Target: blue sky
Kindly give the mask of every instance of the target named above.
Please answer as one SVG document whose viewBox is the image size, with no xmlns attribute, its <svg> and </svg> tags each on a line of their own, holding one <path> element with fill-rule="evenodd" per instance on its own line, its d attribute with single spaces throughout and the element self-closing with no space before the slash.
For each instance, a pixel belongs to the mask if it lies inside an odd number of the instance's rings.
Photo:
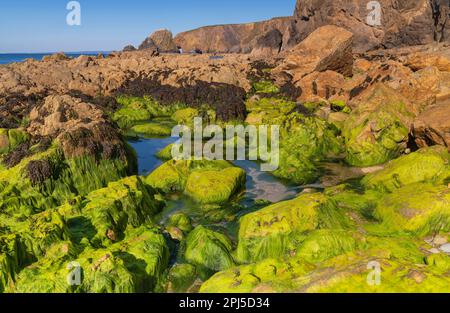
<svg viewBox="0 0 450 313">
<path fill-rule="evenodd" d="M 137 45 L 154 30 L 165 28 L 172 30 L 174 34 L 186 30 L 208 25 L 257 21 L 279 16 L 293 15 L 296 0 L 224 0 L 218 1 L 208 0 L 79 0 L 81 7 L 81 26 L 67 26 L 66 17 L 69 12 L 65 7 L 70 0 L 0 0 L 0 53 L 27 52 L 84 51 L 115 50 L 122 49 L 127 43 Z"/>
</svg>

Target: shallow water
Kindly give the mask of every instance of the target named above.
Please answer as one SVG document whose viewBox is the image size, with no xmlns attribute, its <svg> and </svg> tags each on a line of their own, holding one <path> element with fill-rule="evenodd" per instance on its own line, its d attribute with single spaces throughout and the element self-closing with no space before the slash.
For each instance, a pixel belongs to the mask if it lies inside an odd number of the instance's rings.
<svg viewBox="0 0 450 313">
<path fill-rule="evenodd" d="M 245 192 L 240 200 L 240 204 L 245 205 L 250 205 L 256 200 L 264 200 L 272 202 L 277 202 L 294 198 L 300 192 L 302 188 L 297 186 L 292 186 L 275 177 L 268 172 L 264 172 L 260 170 L 260 166 L 257 162 L 245 160 L 231 162 L 236 166 L 240 167 L 247 172 L 246 188 Z M 164 162 L 156 157 L 156 153 L 177 140 L 177 138 L 168 137 L 166 138 L 158 138 L 146 139 L 130 140 L 129 143 L 136 151 L 138 159 L 138 169 L 139 175 L 147 175 L 161 165 Z"/>
<path fill-rule="evenodd" d="M 138 164 L 138 171 L 139 175 L 147 175 L 164 163 L 164 162 L 156 157 L 156 153 L 158 152 L 170 144 L 174 143 L 178 138 L 167 137 L 165 138 L 140 139 L 136 140 L 129 140 L 128 143 L 133 147 L 137 154 Z"/>
</svg>

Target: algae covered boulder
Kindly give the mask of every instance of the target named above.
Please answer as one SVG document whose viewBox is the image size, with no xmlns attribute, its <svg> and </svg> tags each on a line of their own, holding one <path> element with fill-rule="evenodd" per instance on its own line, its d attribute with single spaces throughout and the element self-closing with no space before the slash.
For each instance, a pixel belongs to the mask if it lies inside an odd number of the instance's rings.
<svg viewBox="0 0 450 313">
<path fill-rule="evenodd" d="M 186 247 L 184 255 L 185 259 L 189 262 L 196 265 L 201 269 L 206 269 L 204 270 L 215 272 L 229 268 L 235 265 L 235 263 L 231 254 L 232 248 L 232 244 L 229 238 L 225 235 L 202 226 L 198 226 L 192 231 L 186 239 Z"/>
<path fill-rule="evenodd" d="M 17 277 L 16 282 L 9 291 L 23 293 L 35 292 L 42 293 L 54 292 L 105 293 L 118 293 L 149 292 L 154 290 L 168 264 L 169 253 L 164 236 L 153 228 L 141 227 L 127 234 L 127 238 L 123 241 L 113 245 L 106 249 L 95 249 L 87 248 L 77 256 L 75 251 L 71 251 L 69 245 L 56 246 L 54 251 L 49 257 L 27 267 Z"/>
<path fill-rule="evenodd" d="M 168 275 L 167 292 L 175 292 L 179 293 L 188 291 L 189 287 L 191 287 L 197 277 L 197 274 L 195 266 L 188 264 L 177 264 L 171 268 Z"/>
<path fill-rule="evenodd" d="M 341 210 L 330 200 L 325 195 L 318 193 L 312 194 L 304 194 L 292 200 L 285 201 L 274 204 L 256 212 L 245 215 L 240 219 L 239 238 L 237 253 L 238 260 L 244 262 L 248 262 L 271 258 L 281 257 L 291 252 L 295 252 L 304 240 L 304 235 L 317 229 L 343 229 L 349 226 L 350 222 Z"/>
<path fill-rule="evenodd" d="M 372 88 L 365 91 L 358 99 L 353 101 L 353 105 L 356 106 L 345 123 L 343 130 L 347 155 L 346 160 L 348 164 L 355 166 L 363 167 L 376 165 L 384 163 L 399 156 L 405 150 L 408 141 L 409 129 L 414 117 L 414 109 L 409 105 L 409 101 L 388 87 L 382 84 L 377 84 Z"/>
<path fill-rule="evenodd" d="M 245 186 L 245 171 L 239 168 L 235 167 L 227 161 L 212 161 L 204 160 L 200 161 L 188 160 L 171 160 L 162 165 L 145 178 L 145 182 L 154 188 L 166 192 L 183 192 L 201 204 L 220 204 L 229 200 L 239 191 Z"/>
<path fill-rule="evenodd" d="M 306 117 L 298 113 L 294 113 L 275 120 L 281 127 L 280 134 L 280 145 L 279 168 L 273 174 L 278 177 L 289 180 L 297 184 L 306 184 L 314 182 L 320 176 L 319 163 L 329 157 L 337 156 L 341 150 L 341 144 L 338 129 L 332 125 L 321 119 L 316 117 Z"/>
<path fill-rule="evenodd" d="M 227 201 L 245 186 L 246 175 L 244 170 L 234 167 L 228 168 L 219 171 L 200 171 L 194 172 L 189 176 L 186 184 L 185 193 L 197 202 L 202 204 L 223 203 Z"/>
<path fill-rule="evenodd" d="M 442 185 L 438 186 L 427 183 L 415 183 L 398 189 L 393 193 L 385 195 L 378 203 L 372 215 L 382 224 L 379 228 L 374 226 L 373 230 L 382 233 L 403 233 L 407 232 L 421 236 L 438 234 L 440 232 L 446 232 L 450 231 L 450 188 Z"/>
<path fill-rule="evenodd" d="M 130 176 L 119 181 L 108 184 L 108 187 L 94 191 L 87 195 L 85 200 L 81 205 L 81 211 L 83 215 L 89 218 L 96 233 L 90 240 L 97 244 L 108 245 L 119 240 L 123 237 L 125 230 L 130 227 L 135 228 L 147 223 L 151 223 L 154 217 L 162 208 L 162 203 L 155 199 L 155 191 L 143 183 L 138 176 Z"/>
<path fill-rule="evenodd" d="M 445 147 L 441 146 L 435 146 L 428 148 L 423 148 L 415 152 L 392 161 L 382 170 L 372 174 L 367 175 L 362 181 L 363 185 L 368 188 L 375 188 L 380 190 L 393 191 L 396 189 L 409 184 L 427 181 L 434 181 L 450 167 L 450 155 Z"/>
<path fill-rule="evenodd" d="M 425 257 L 427 253 L 424 249 L 426 245 L 425 241 L 416 240 L 409 237 L 399 238 L 392 238 L 368 237 L 364 244 L 346 252 L 342 251 L 339 255 L 317 262 L 306 261 L 303 254 L 274 259 L 266 259 L 247 265 L 243 265 L 219 272 L 201 285 L 200 292 L 210 293 L 227 292 L 232 293 L 267 292 L 271 293 L 276 292 L 330 293 L 340 292 L 363 293 L 386 292 L 437 292 L 449 290 L 447 280 L 442 278 L 448 271 L 448 256 L 436 255 Z"/>
</svg>

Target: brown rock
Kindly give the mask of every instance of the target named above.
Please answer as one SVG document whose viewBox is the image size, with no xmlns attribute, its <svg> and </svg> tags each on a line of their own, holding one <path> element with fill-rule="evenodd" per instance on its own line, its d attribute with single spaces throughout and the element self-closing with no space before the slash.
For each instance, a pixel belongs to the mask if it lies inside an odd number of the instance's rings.
<svg viewBox="0 0 450 313">
<path fill-rule="evenodd" d="M 132 45 L 128 45 L 124 47 L 123 50 L 125 52 L 133 51 L 138 50 Z"/>
<path fill-rule="evenodd" d="M 278 72 L 285 71 L 293 76 L 293 83 L 297 82 L 305 76 L 314 72 L 320 72 L 328 70 L 334 71 L 342 74 L 348 76 L 352 74 L 353 59 L 352 50 L 352 45 L 353 35 L 344 29 L 333 26 L 325 26 L 316 30 L 302 42 L 286 53 L 287 57 L 273 72 Z"/>
<path fill-rule="evenodd" d="M 424 147 L 434 145 L 441 145 L 446 146 L 450 151 L 450 103 L 442 104 L 443 105 L 432 106 L 418 116 L 414 122 L 413 129 L 413 134 L 416 144 L 420 147 Z"/>
<path fill-rule="evenodd" d="M 256 38 L 256 43 L 253 49 L 251 54 L 256 57 L 270 57 L 277 54 L 281 52 L 283 41 L 283 35 L 278 29 L 274 29 Z"/>
<path fill-rule="evenodd" d="M 160 30 L 156 31 L 150 35 L 150 37 L 145 40 L 143 44 L 141 44 L 140 49 L 143 46 L 147 48 L 151 47 L 152 43 L 156 46 L 159 52 L 170 53 L 178 53 L 179 51 L 177 45 L 174 43 L 173 38 L 172 32 L 168 31 L 170 30 L 162 29 L 164 30 Z"/>
<path fill-rule="evenodd" d="M 355 34 L 355 51 L 362 52 L 374 49 L 378 47 L 395 47 L 403 45 L 415 45 L 433 42 L 435 38 L 435 32 L 447 34 L 450 29 L 448 26 L 440 30 L 435 29 L 436 20 L 429 0 L 378 0 L 381 10 L 380 23 L 373 23 L 374 19 L 370 19 L 370 13 L 377 9 L 368 7 L 369 0 L 343 0 L 339 1 L 329 0 L 298 0 L 294 16 L 297 22 L 298 37 L 304 38 L 316 29 L 324 25 L 335 25 L 346 29 Z M 436 10 L 444 15 L 444 5 Z M 449 36 L 444 37 L 448 40 Z"/>
<path fill-rule="evenodd" d="M 206 52 L 217 52 L 250 53 L 255 48 L 257 43 L 256 39 L 263 34 L 275 29 L 279 31 L 282 35 L 282 49 L 284 50 L 297 44 L 295 22 L 292 17 L 282 17 L 265 21 L 253 23 L 226 25 L 208 26 L 185 32 L 179 34 L 174 38 L 175 43 L 185 51 L 189 51 L 197 49 Z"/>
<path fill-rule="evenodd" d="M 336 96 L 343 96 L 344 92 L 342 88 L 345 82 L 345 78 L 343 75 L 333 71 L 326 71 L 324 72 L 314 72 L 302 78 L 296 85 L 301 88 L 302 92 L 301 96 L 298 100 L 302 102 L 321 102 L 329 99 Z"/>
<path fill-rule="evenodd" d="M 35 107 L 30 114 L 30 124 L 27 130 L 28 133 L 36 137 L 49 137 L 59 141 L 66 157 L 74 157 L 87 155 L 109 159 L 114 158 L 126 159 L 126 154 L 124 145 L 117 131 L 110 123 L 100 108 L 90 103 L 85 103 L 80 99 L 65 95 L 53 95 L 46 98 L 44 103 Z"/>
</svg>

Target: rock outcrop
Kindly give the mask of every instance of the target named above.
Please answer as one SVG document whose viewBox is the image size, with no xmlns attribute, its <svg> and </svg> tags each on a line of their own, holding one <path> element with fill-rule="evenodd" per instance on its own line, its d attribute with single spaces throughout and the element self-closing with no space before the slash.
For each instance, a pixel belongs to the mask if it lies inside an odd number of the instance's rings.
<svg viewBox="0 0 450 313">
<path fill-rule="evenodd" d="M 413 130 L 413 134 L 416 143 L 419 147 L 423 147 L 435 145 L 441 145 L 446 146 L 450 151 L 450 103 L 430 107 L 418 116 L 414 123 Z"/>
<path fill-rule="evenodd" d="M 327 70 L 332 70 L 347 76 L 352 74 L 353 59 L 352 48 L 352 43 L 353 37 L 352 33 L 340 28 L 333 26 L 323 26 L 315 31 L 303 41 L 291 50 L 286 52 L 287 56 L 279 67 L 274 71 L 285 71 L 292 75 L 294 83 L 298 81 L 303 77 L 313 72 L 321 72 Z"/>
<path fill-rule="evenodd" d="M 447 21 L 449 17 L 449 9 L 447 1 L 431 0 L 406 0 L 402 1 L 392 0 L 381 0 L 372 2 L 359 0 L 345 0 L 341 1 L 325 0 L 298 0 L 294 16 L 296 20 L 299 38 L 304 38 L 317 28 L 326 25 L 334 25 L 345 28 L 355 34 L 355 51 L 361 52 L 380 47 L 396 47 L 402 45 L 412 45 L 425 44 L 435 41 L 448 41 L 450 37 L 450 27 Z"/>
<path fill-rule="evenodd" d="M 167 53 L 178 53 L 179 51 L 178 47 L 174 42 L 172 32 L 166 29 L 162 29 L 154 32 L 149 37 L 144 40 L 139 47 L 139 49 L 157 48 L 158 52 Z"/>
</svg>

